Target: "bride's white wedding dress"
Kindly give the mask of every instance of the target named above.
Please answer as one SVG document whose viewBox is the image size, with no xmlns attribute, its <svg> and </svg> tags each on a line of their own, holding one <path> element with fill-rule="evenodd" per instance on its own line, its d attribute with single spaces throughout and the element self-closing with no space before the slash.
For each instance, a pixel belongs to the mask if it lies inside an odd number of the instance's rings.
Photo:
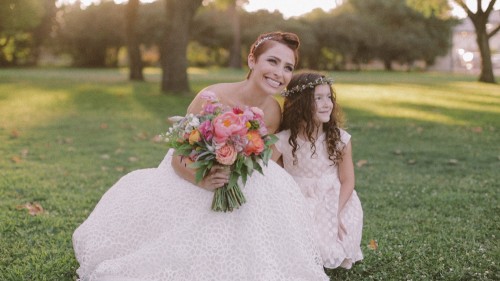
<svg viewBox="0 0 500 281">
<path fill-rule="evenodd" d="M 223 213 L 211 211 L 213 193 L 193 185 L 179 177 L 171 166 L 171 149 L 158 168 L 137 170 L 126 175 L 107 191 L 88 218 L 73 233 L 73 243 L 75 254 L 80 266 L 77 272 L 81 280 L 118 281 L 141 280 L 230 281 L 303 281 L 330 280 L 324 272 L 321 259 L 314 241 L 312 229 L 301 191 L 290 175 L 272 161 L 264 169 L 264 176 L 255 171 L 242 189 L 248 202 L 232 212 Z"/>
</svg>

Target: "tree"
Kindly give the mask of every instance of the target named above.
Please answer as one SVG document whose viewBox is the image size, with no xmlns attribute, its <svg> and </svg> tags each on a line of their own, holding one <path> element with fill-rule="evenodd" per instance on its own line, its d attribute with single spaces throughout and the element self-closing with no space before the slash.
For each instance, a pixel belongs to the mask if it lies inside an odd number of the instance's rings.
<svg viewBox="0 0 500 281">
<path fill-rule="evenodd" d="M 170 92 L 181 93 L 190 91 L 187 73 L 187 48 L 189 41 L 189 34 L 193 18 L 197 9 L 201 6 L 203 0 L 165 0 L 166 16 L 168 20 L 165 30 L 165 38 L 160 49 L 161 53 L 162 78 L 161 87 L 162 92 Z"/>
<path fill-rule="evenodd" d="M 392 62 L 398 62 L 410 66 L 417 60 L 423 60 L 431 64 L 436 56 L 444 54 L 448 49 L 452 21 L 442 18 L 436 17 L 437 10 L 426 15 L 410 6 L 412 1 L 408 0 L 350 0 L 349 4 L 353 5 L 354 10 L 358 15 L 358 21 L 364 24 L 365 28 L 361 29 L 371 33 L 365 36 L 365 38 L 372 38 L 363 42 L 365 48 L 360 48 L 366 57 L 366 52 L 375 53 L 376 57 L 382 60 L 387 70 L 392 70 Z M 439 4 L 443 0 L 433 0 L 434 3 Z"/>
<path fill-rule="evenodd" d="M 30 45 L 31 37 L 30 33 L 32 29 L 39 25 L 44 13 L 43 4 L 38 0 L 2 0 L 0 3 L 0 66 L 5 65 L 16 65 L 18 56 L 21 53 L 29 53 L 29 51 L 20 50 L 25 49 Z"/>
<path fill-rule="evenodd" d="M 126 10 L 126 30 L 127 46 L 129 61 L 129 79 L 131 80 L 144 81 L 142 60 L 140 48 L 140 44 L 139 39 L 137 33 L 137 23 L 139 4 L 139 0 L 129 0 Z"/>
<path fill-rule="evenodd" d="M 248 3 L 248 0 L 216 0 L 218 4 L 225 8 L 229 15 L 231 20 L 232 34 L 232 43 L 230 51 L 229 65 L 230 67 L 239 69 L 242 67 L 241 42 L 241 33 L 240 12 L 241 8 L 244 4 Z"/>
<path fill-rule="evenodd" d="M 474 26 L 476 33 L 476 42 L 477 42 L 481 57 L 481 71 L 479 79 L 480 82 L 495 83 L 495 79 L 492 66 L 490 46 L 489 45 L 489 39 L 500 30 L 500 24 L 495 27 L 489 32 L 486 27 L 490 13 L 492 12 L 496 0 L 491 0 L 484 11 L 482 7 L 482 0 L 477 0 L 477 9 L 476 13 L 473 13 L 463 0 L 452 0 L 457 4 L 464 9 Z"/>
<path fill-rule="evenodd" d="M 125 6 L 116 4 L 112 1 L 105 1 L 97 5 L 93 4 L 83 10 L 76 4 L 65 6 L 62 10 L 62 15 L 59 19 L 59 23 L 60 29 L 58 30 L 59 42 L 62 50 L 69 52 L 72 56 L 74 66 L 83 67 L 104 67 L 108 66 L 117 67 L 118 50 L 125 45 L 124 31 L 125 27 L 124 12 Z"/>
<path fill-rule="evenodd" d="M 31 31 L 32 37 L 32 41 L 31 52 L 29 60 L 29 64 L 36 65 L 40 56 L 41 50 L 50 37 L 51 31 L 55 24 L 55 21 L 57 10 L 56 4 L 57 0 L 42 0 L 40 1 L 43 6 L 43 10 L 44 12 L 39 24 Z"/>
</svg>

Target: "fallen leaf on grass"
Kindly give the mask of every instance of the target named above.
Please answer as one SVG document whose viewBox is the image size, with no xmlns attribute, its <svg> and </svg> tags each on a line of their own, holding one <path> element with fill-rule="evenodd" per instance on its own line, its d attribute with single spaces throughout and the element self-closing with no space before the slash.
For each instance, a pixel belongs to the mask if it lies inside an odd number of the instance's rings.
<svg viewBox="0 0 500 281">
<path fill-rule="evenodd" d="M 29 214 L 33 216 L 41 214 L 45 213 L 44 212 L 44 210 L 40 203 L 36 203 L 38 202 L 32 203 L 30 202 L 23 205 L 18 205 L 16 208 L 19 210 L 23 209 L 27 209 Z"/>
<path fill-rule="evenodd" d="M 126 169 L 124 167 L 118 166 L 119 167 L 115 167 L 115 170 L 119 172 L 122 172 Z"/>
<path fill-rule="evenodd" d="M 483 131 L 482 127 L 473 127 L 471 130 L 475 133 L 481 133 Z"/>
<path fill-rule="evenodd" d="M 26 158 L 27 157 L 29 153 L 29 149 L 28 148 L 24 148 L 21 152 L 21 156 L 22 158 Z"/>
<path fill-rule="evenodd" d="M 410 159 L 409 161 L 408 159 L 408 164 L 412 165 L 416 163 L 416 160 L 414 159 Z"/>
<path fill-rule="evenodd" d="M 130 162 L 137 162 L 139 159 L 137 157 L 131 156 L 133 157 L 129 157 L 128 160 Z"/>
<path fill-rule="evenodd" d="M 21 161 L 22 163 L 22 158 L 20 156 L 16 155 L 15 155 L 11 157 L 11 161 L 16 164 L 20 163 Z"/>
<path fill-rule="evenodd" d="M 372 250 L 377 250 L 378 248 L 378 244 L 376 240 L 372 239 L 371 239 L 368 245 L 368 248 Z"/>
<path fill-rule="evenodd" d="M 67 137 L 65 138 L 58 138 L 58 143 L 61 144 L 69 144 L 73 143 L 73 138 Z"/>
<path fill-rule="evenodd" d="M 371 239 L 368 245 L 368 248 L 372 250 L 377 250 L 378 248 L 378 244 L 375 240 Z"/>
<path fill-rule="evenodd" d="M 13 139 L 18 138 L 20 134 L 18 130 L 17 129 L 13 129 L 11 132 L 10 137 Z"/>
<path fill-rule="evenodd" d="M 454 165 L 458 164 L 459 161 L 456 159 L 449 159 L 448 164 Z"/>
<path fill-rule="evenodd" d="M 369 161 L 362 159 L 364 160 L 359 160 L 356 164 L 356 166 L 360 168 L 367 164 L 368 162 Z"/>
<path fill-rule="evenodd" d="M 136 138 L 141 139 L 139 140 L 144 140 L 148 138 L 148 136 L 147 132 L 143 132 L 145 131 L 141 132 L 137 134 L 136 133 Z"/>
<path fill-rule="evenodd" d="M 403 152 L 399 149 L 396 149 L 396 151 L 395 149 L 393 153 L 396 155 L 401 155 L 402 153 Z"/>
<path fill-rule="evenodd" d="M 100 125 L 100 129 L 107 129 L 108 128 L 108 124 L 106 123 L 101 123 Z"/>
<path fill-rule="evenodd" d="M 100 158 L 105 160 L 110 159 L 110 156 L 107 154 L 102 154 L 100 157 Z"/>
</svg>

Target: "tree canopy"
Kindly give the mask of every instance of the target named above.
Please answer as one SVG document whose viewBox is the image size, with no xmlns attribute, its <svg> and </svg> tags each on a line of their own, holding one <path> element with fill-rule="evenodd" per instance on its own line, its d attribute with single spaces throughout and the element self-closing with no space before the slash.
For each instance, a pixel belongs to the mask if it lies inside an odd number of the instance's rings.
<svg viewBox="0 0 500 281">
<path fill-rule="evenodd" d="M 225 0 L 221 1 L 208 1 L 203 5 L 199 2 L 193 15 L 193 28 L 182 31 L 186 33 L 188 65 L 234 65 L 234 52 L 240 51 L 239 59 L 244 63 L 251 43 L 260 33 L 278 30 L 295 32 L 300 36 L 302 44 L 300 66 L 319 70 L 348 69 L 360 69 L 362 65 L 375 60 L 382 60 L 388 70 L 394 62 L 410 66 L 416 61 L 422 61 L 431 65 L 436 57 L 443 54 L 449 49 L 451 29 L 453 22 L 449 17 L 449 7 L 446 0 L 352 0 L 340 1 L 338 7 L 328 12 L 318 9 L 299 17 L 285 19 L 281 13 L 262 10 L 255 12 L 247 12 L 242 9 L 235 9 L 228 12 L 227 8 L 239 5 L 241 1 Z M 56 17 L 54 12 L 50 44 L 44 43 L 53 50 L 70 55 L 74 66 L 101 67 L 116 66 L 120 48 L 127 47 L 126 29 L 125 14 L 125 4 L 116 4 L 112 1 L 103 1 L 83 9 L 77 4 L 61 6 Z M 136 8 L 135 31 L 137 44 L 147 48 L 156 46 L 160 50 L 164 47 L 167 34 L 180 30 L 183 25 L 168 29 L 180 10 L 173 11 L 169 16 L 165 4 L 172 2 L 174 9 L 186 1 L 164 0 L 141 4 Z M 11 8 L 9 2 L 21 3 L 27 7 L 16 17 L 0 17 L 0 43 L 6 42 L 11 36 L 28 33 L 43 21 L 44 7 L 36 0 L 2 1 L 1 13 Z M 234 27 L 236 19 L 240 29 Z M 236 44 L 235 38 L 239 38 L 240 45 Z M 237 13 L 237 18 L 228 15 Z M 178 34 L 177 41 L 184 37 Z"/>
</svg>

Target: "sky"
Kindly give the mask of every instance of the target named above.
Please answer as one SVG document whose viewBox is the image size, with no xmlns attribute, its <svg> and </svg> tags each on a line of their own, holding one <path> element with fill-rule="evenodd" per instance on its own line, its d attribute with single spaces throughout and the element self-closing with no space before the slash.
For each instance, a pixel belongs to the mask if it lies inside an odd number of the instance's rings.
<svg viewBox="0 0 500 281">
<path fill-rule="evenodd" d="M 270 11 L 274 11 L 277 10 L 283 14 L 286 19 L 293 16 L 299 16 L 303 14 L 307 13 L 317 8 L 321 8 L 325 11 L 328 11 L 333 8 L 335 4 L 333 0 L 273 0 L 249 0 L 249 3 L 243 8 L 250 12 L 262 9 L 266 9 Z"/>
<path fill-rule="evenodd" d="M 283 14 L 285 18 L 302 15 L 311 11 L 316 8 L 320 8 L 327 11 L 335 7 L 335 0 L 249 0 L 249 3 L 244 6 L 244 9 L 250 12 L 262 9 L 266 9 L 270 11 L 278 10 Z M 467 17 L 465 13 L 459 6 L 454 5 L 453 14 L 461 18 Z M 89 5 L 93 2 L 98 2 L 101 0 L 80 0 L 82 4 Z M 467 0 L 471 9 L 475 9 L 475 4 L 477 0 Z M 73 3 L 77 0 L 58 0 L 60 2 Z M 122 3 L 127 2 L 127 0 L 113 0 L 117 3 Z M 500 9 L 500 1 L 495 4 L 496 9 Z M 156 0 L 140 0 L 143 2 L 153 2 Z M 487 3 L 490 1 L 482 1 Z"/>
</svg>

